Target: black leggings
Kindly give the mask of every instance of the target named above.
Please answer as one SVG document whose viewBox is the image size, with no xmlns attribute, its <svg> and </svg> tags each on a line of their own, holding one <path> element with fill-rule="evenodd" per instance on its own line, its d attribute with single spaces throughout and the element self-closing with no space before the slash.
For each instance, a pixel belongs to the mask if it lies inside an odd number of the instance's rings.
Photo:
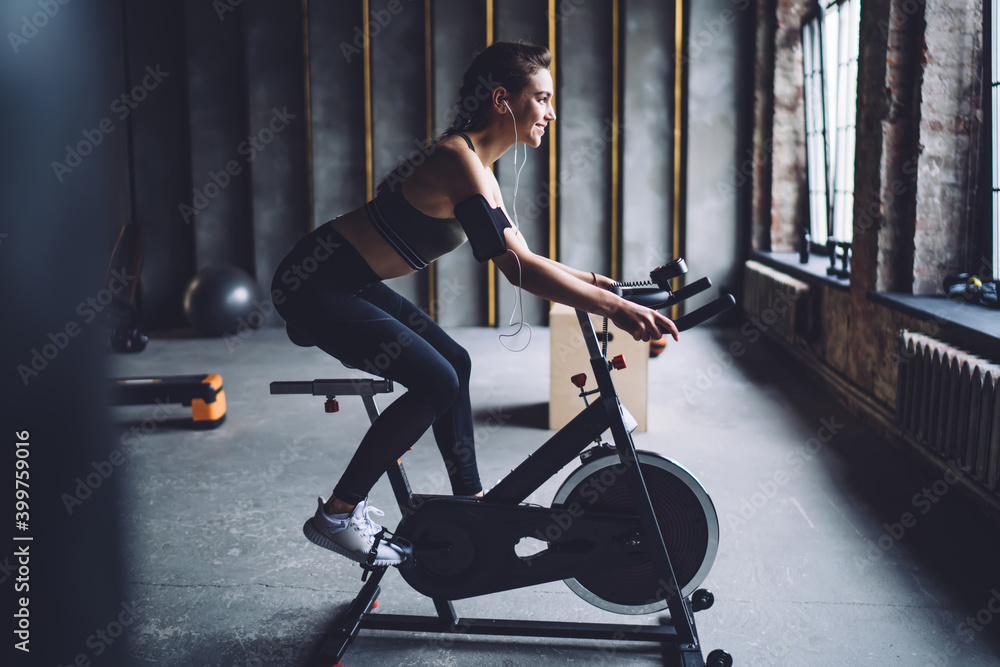
<svg viewBox="0 0 1000 667">
<path fill-rule="evenodd" d="M 408 390 L 384 410 L 368 431 L 334 489 L 335 497 L 354 505 L 364 499 L 381 476 L 431 425 L 455 495 L 472 495 L 482 490 L 476 462 L 469 384 L 472 363 L 467 351 L 415 305 L 384 284 L 353 247 L 328 224 L 303 237 L 277 267 L 272 284 L 272 298 L 279 313 L 291 327 L 308 338 L 321 349 L 350 366 L 398 382 Z"/>
</svg>

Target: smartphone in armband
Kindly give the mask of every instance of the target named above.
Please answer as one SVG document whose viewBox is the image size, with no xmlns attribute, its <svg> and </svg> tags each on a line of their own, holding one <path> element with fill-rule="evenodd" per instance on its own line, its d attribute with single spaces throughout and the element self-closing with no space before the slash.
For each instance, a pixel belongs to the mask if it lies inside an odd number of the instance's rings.
<svg viewBox="0 0 1000 667">
<path fill-rule="evenodd" d="M 512 226 L 501 208 L 492 208 L 483 195 L 478 193 L 455 205 L 455 216 L 461 225 L 468 239 L 476 260 L 482 263 L 506 253 L 507 247 L 504 230 Z"/>
</svg>

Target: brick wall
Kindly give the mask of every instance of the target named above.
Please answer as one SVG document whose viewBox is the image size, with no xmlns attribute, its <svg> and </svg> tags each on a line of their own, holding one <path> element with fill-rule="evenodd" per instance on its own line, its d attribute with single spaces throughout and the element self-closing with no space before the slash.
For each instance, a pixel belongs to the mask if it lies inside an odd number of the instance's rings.
<svg viewBox="0 0 1000 667">
<path fill-rule="evenodd" d="M 934 318 L 919 319 L 871 301 L 870 291 L 941 294 L 943 276 L 961 270 L 988 276 L 988 262 L 976 253 L 972 216 L 979 182 L 982 84 L 982 0 L 863 0 L 861 6 L 861 52 L 859 56 L 853 256 L 849 290 L 820 281 L 811 284 L 808 297 L 814 325 L 803 345 L 789 346 L 789 354 L 809 364 L 847 407 L 894 439 L 899 433 L 893 422 L 897 398 L 898 331 L 903 328 L 928 334 L 976 352 L 961 331 L 943 328 Z M 770 146 L 770 165 L 760 162 L 754 185 L 753 231 L 754 249 L 784 251 L 795 249 L 796 230 L 807 224 L 807 210 L 800 204 L 806 195 L 800 20 L 810 4 L 804 0 L 759 0 L 754 148 L 762 156 Z M 773 26 L 759 23 L 773 17 Z"/>
<path fill-rule="evenodd" d="M 980 116 L 982 84 L 982 2 L 978 0 L 927 0 L 923 80 L 919 127 L 921 150 L 917 172 L 918 187 L 914 241 L 914 277 L 913 290 L 915 294 L 943 294 L 941 279 L 949 273 L 977 268 L 968 264 L 971 234 L 970 224 L 975 182 L 975 151 L 981 126 Z"/>
<path fill-rule="evenodd" d="M 982 6 L 980 0 L 863 0 L 861 14 L 855 178 L 854 243 L 850 292 L 826 298 L 818 329 L 824 332 L 812 352 L 863 391 L 891 404 L 891 373 L 885 360 L 885 342 L 895 335 L 896 318 L 885 314 L 867 296 L 870 290 L 941 294 L 944 274 L 965 270 L 978 272 L 982 267 L 970 260 L 971 219 L 981 123 Z M 754 248 L 778 251 L 794 251 L 799 230 L 807 223 L 800 18 L 813 6 L 811 0 L 759 0 L 755 118 L 755 151 L 770 158 L 770 164 L 758 160 L 759 171 L 770 168 L 754 185 Z"/>
<path fill-rule="evenodd" d="M 756 7 L 754 90 L 753 164 L 751 228 L 752 249 L 766 251 L 771 251 L 771 213 L 772 151 L 774 112 L 775 33 L 777 21 L 775 0 L 758 0 Z"/>
<path fill-rule="evenodd" d="M 774 37 L 773 114 L 770 209 L 771 250 L 778 252 L 787 252 L 795 250 L 802 225 L 808 214 L 806 170 L 803 83 L 801 40 L 801 17 L 814 6 L 814 0 L 777 0 L 776 7 L 777 22 Z"/>
<path fill-rule="evenodd" d="M 878 247 L 875 289 L 882 291 L 909 292 L 912 286 L 914 221 L 916 204 L 917 164 L 919 155 L 918 128 L 921 95 L 923 30 L 923 3 L 915 0 L 891 0 L 888 20 L 875 21 L 879 39 L 886 44 L 885 109 L 882 124 L 882 157 L 880 165 L 881 191 L 875 207 L 860 214 L 878 223 Z"/>
<path fill-rule="evenodd" d="M 950 272 L 980 270 L 979 258 L 972 256 L 970 223 L 977 179 L 977 147 L 982 129 L 982 4 L 980 0 L 910 0 L 866 0 L 862 4 L 862 32 L 858 95 L 858 125 L 855 194 L 855 273 L 852 278 L 861 288 L 940 295 L 942 278 Z M 802 16 L 814 6 L 814 0 L 760 0 L 757 11 L 754 151 L 753 248 L 791 252 L 807 218 L 802 67 L 800 25 Z"/>
</svg>

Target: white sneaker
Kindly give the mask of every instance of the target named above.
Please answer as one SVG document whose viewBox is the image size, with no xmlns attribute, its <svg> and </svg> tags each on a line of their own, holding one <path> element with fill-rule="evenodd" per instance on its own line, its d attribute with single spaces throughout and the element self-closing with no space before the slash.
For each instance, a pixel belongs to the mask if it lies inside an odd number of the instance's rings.
<svg viewBox="0 0 1000 667">
<path fill-rule="evenodd" d="M 377 535 L 383 528 L 371 520 L 368 515 L 373 512 L 378 516 L 383 516 L 384 512 L 368 505 L 367 499 L 358 503 L 352 514 L 343 514 L 332 517 L 323 511 L 324 500 L 321 496 L 318 500 L 318 508 L 314 516 L 305 522 L 303 529 L 305 535 L 311 542 L 361 563 L 367 562 Z M 375 560 L 370 564 L 376 566 L 399 565 L 403 560 L 402 552 L 397 546 L 380 539 Z"/>
</svg>

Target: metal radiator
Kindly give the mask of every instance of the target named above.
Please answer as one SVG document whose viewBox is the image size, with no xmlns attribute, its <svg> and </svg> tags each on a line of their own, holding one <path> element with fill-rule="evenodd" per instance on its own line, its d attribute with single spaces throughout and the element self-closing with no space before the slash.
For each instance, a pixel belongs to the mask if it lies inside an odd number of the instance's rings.
<svg viewBox="0 0 1000 667">
<path fill-rule="evenodd" d="M 754 326 L 789 343 L 793 343 L 807 336 L 812 327 L 808 297 L 810 289 L 809 284 L 782 273 L 756 261 L 750 260 L 745 263 L 743 308 Z"/>
<path fill-rule="evenodd" d="M 904 330 L 900 332 L 896 409 L 896 422 L 919 443 L 958 465 L 981 484 L 993 491 L 997 491 L 1000 474 L 1000 366 L 924 334 Z"/>
</svg>

